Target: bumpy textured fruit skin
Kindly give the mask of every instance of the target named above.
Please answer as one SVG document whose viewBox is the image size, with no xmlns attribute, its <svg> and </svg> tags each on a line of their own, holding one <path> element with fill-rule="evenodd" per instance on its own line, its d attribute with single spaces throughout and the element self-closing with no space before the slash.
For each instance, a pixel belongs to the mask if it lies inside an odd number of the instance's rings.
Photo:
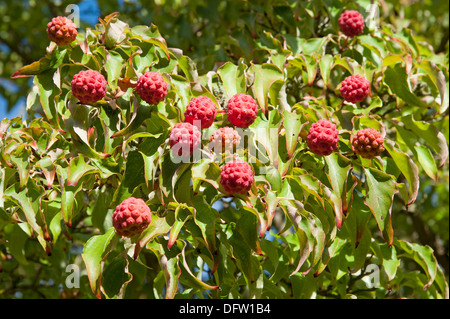
<svg viewBox="0 0 450 319">
<path fill-rule="evenodd" d="M 101 99 L 105 96 L 106 90 L 107 82 L 103 75 L 97 71 L 91 70 L 87 70 L 85 71 L 81 71 L 72 78 L 71 84 L 72 92 L 75 97 L 82 103 L 92 103 L 96 102 Z"/>
<path fill-rule="evenodd" d="M 358 11 L 352 10 L 345 10 L 341 15 L 338 20 L 340 29 L 346 36 L 350 37 L 354 37 L 359 35 L 363 33 L 365 24 L 364 25 L 364 20 L 362 15 Z"/>
<path fill-rule="evenodd" d="M 77 26 L 71 20 L 63 16 L 59 16 L 52 19 L 47 25 L 47 32 L 49 39 L 57 44 L 58 46 L 67 45 L 75 40 L 77 36 Z"/>
<path fill-rule="evenodd" d="M 238 127 L 242 128 L 246 128 L 252 124 L 256 118 L 258 110 L 258 106 L 255 100 L 249 95 L 241 93 L 242 94 L 237 94 L 231 97 L 227 105 L 227 118 L 230 123 Z"/>
<path fill-rule="evenodd" d="M 227 195 L 242 194 L 246 194 L 251 188 L 254 178 L 252 169 L 250 165 L 244 161 L 239 159 L 234 159 L 226 163 L 222 169 L 220 182 L 224 189 Z"/>
<path fill-rule="evenodd" d="M 191 156 L 197 148 L 198 149 L 201 143 L 201 133 L 199 129 L 195 126 L 189 123 L 185 122 L 175 124 L 170 133 L 169 138 L 169 143 L 172 150 L 176 155 L 181 156 Z"/>
<path fill-rule="evenodd" d="M 185 121 L 194 125 L 198 125 L 193 121 L 200 121 L 201 129 L 209 128 L 213 123 L 217 114 L 216 105 L 211 99 L 205 96 L 199 96 L 194 98 L 193 98 L 187 106 L 184 114 L 185 118 Z"/>
<path fill-rule="evenodd" d="M 320 120 L 312 124 L 307 136 L 307 143 L 310 150 L 314 153 L 323 156 L 327 156 L 331 154 L 337 147 L 339 136 L 338 138 L 339 133 L 335 125 L 329 121 L 325 119 L 320 119 Z"/>
<path fill-rule="evenodd" d="M 139 96 L 146 102 L 151 105 L 156 105 L 163 100 L 167 94 L 167 83 L 161 74 L 157 72 L 146 72 L 141 76 L 140 76 L 137 82 L 136 89 Z"/>
<path fill-rule="evenodd" d="M 141 233 L 147 228 L 151 221 L 151 212 L 149 207 L 145 203 L 142 199 L 138 198 L 130 197 L 118 205 L 112 215 L 113 221 L 113 225 L 117 233 L 122 236 L 127 237 L 132 237 Z"/>
<path fill-rule="evenodd" d="M 234 128 L 230 127 L 222 127 L 217 130 L 211 135 L 209 140 L 210 142 L 210 147 L 216 152 L 222 150 L 222 153 L 228 150 L 233 151 L 240 143 L 241 138 L 238 132 Z"/>
<path fill-rule="evenodd" d="M 343 98 L 347 101 L 353 103 L 357 103 L 363 101 L 369 93 L 370 83 L 367 79 L 360 75 L 353 75 L 348 77 L 341 82 L 340 93 Z"/>
<path fill-rule="evenodd" d="M 385 149 L 384 144 L 384 139 L 378 131 L 374 129 L 370 128 L 366 128 L 357 132 L 353 135 L 351 143 L 352 147 L 354 153 L 359 155 L 364 158 L 371 159 L 375 157 L 380 155 Z"/>
</svg>

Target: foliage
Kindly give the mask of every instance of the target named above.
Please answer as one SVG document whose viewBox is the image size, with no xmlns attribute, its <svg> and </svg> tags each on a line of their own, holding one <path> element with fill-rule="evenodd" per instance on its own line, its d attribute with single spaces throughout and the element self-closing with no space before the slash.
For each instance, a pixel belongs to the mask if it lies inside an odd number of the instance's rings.
<svg viewBox="0 0 450 319">
<path fill-rule="evenodd" d="M 109 14 L 94 27 L 79 33 L 77 41 L 63 48 L 50 44 L 44 57 L 15 71 L 12 78 L 33 77 L 33 85 L 26 102 L 29 119 L 5 119 L 0 122 L 0 249 L 1 256 L 0 291 L 9 298 L 19 291 L 23 297 L 174 298 L 448 298 L 448 228 L 448 209 L 436 206 L 436 201 L 448 201 L 448 55 L 437 54 L 409 28 L 396 28 L 396 22 L 380 19 L 381 24 L 369 23 L 363 35 L 349 40 L 338 31 L 337 19 L 344 9 L 357 9 L 367 18 L 370 1 L 327 1 L 193 1 L 184 9 L 191 13 L 171 22 L 179 26 L 170 46 L 155 24 L 136 25 L 119 20 L 118 13 Z M 228 99 L 238 92 L 252 95 L 261 107 L 256 120 L 247 131 L 246 146 L 236 154 L 252 164 L 256 179 L 248 196 L 224 197 L 220 187 L 220 171 L 226 159 L 215 156 L 207 146 L 208 137 L 218 128 L 229 125 L 224 112 Z M 183 121 L 183 112 L 191 98 L 202 95 L 212 98 L 220 111 L 212 128 L 204 130 L 201 158 L 188 162 L 176 162 L 168 147 L 168 136 L 173 125 Z M 129 239 L 119 237 L 113 229 L 111 215 L 117 205 L 130 196 L 143 198 L 152 210 L 152 224 L 139 236 Z M 79 104 L 70 91 L 71 78 L 83 69 L 99 70 L 109 82 L 107 96 L 95 104 Z M 338 149 L 327 157 L 310 153 L 305 140 L 311 124 L 324 117 L 335 123 L 340 133 Z M 384 133 L 386 151 L 374 160 L 365 159 L 353 154 L 350 143 L 351 134 L 368 126 Z M 141 101 L 134 88 L 138 76 L 148 70 L 162 73 L 170 88 L 165 101 L 153 106 Z M 359 104 L 345 103 L 339 95 L 339 83 L 349 75 L 361 74 L 371 82 L 371 96 Z M 79 290 L 67 286 L 67 265 L 77 265 L 82 273 Z M 182 1 L 173 1 L 161 15 L 165 20 Z M 411 238 L 411 219 L 421 238 Z M 429 234 L 437 234 L 447 247 L 439 246 Z M 188 26 L 199 18 L 198 30 Z M 212 16 L 223 22 L 209 25 Z M 436 221 L 432 226 L 424 222 L 429 219 Z"/>
</svg>

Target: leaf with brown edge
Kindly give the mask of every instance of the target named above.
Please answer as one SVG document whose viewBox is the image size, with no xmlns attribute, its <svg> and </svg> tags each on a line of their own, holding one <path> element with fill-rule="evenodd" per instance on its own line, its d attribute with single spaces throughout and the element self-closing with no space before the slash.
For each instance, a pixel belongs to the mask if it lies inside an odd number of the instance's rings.
<svg viewBox="0 0 450 319">
<path fill-rule="evenodd" d="M 120 97 L 126 93 L 129 88 L 135 88 L 136 86 L 136 82 L 132 81 L 130 77 L 125 77 L 127 78 L 122 78 L 118 79 L 118 83 L 117 84 L 119 89 L 116 92 L 113 97 L 113 99 L 116 99 Z"/>
<path fill-rule="evenodd" d="M 18 71 L 11 75 L 12 80 L 13 79 L 33 76 L 41 73 L 47 70 L 57 68 L 62 63 L 66 53 L 68 49 L 60 50 L 54 50 L 41 59 L 30 64 L 22 67 Z"/>
<path fill-rule="evenodd" d="M 407 180 L 409 185 L 409 197 L 407 202 L 407 206 L 411 204 L 415 201 L 418 194 L 419 186 L 419 172 L 417 166 L 409 156 L 405 153 L 399 151 L 394 142 L 387 140 L 384 144 L 386 149 L 389 153 L 397 166 Z"/>
<path fill-rule="evenodd" d="M 150 225 L 142 232 L 136 240 L 136 244 L 134 249 L 133 258 L 136 259 L 141 251 L 149 242 L 155 238 L 160 235 L 166 234 L 171 230 L 171 226 L 166 219 L 166 217 L 160 217 L 157 213 L 152 213 Z"/>
<path fill-rule="evenodd" d="M 428 246 L 424 246 L 414 243 L 410 243 L 406 241 L 402 240 L 395 240 L 394 245 L 399 248 L 404 252 L 398 256 L 401 257 L 406 257 L 412 259 L 423 268 L 429 280 L 425 286 L 424 285 L 424 290 L 428 289 L 434 281 L 436 277 L 438 264 L 436 259 L 433 253 L 433 249 Z"/>
<path fill-rule="evenodd" d="M 391 216 L 391 212 L 393 204 L 393 199 L 397 191 L 396 183 L 394 177 L 376 169 L 370 168 L 365 168 L 364 170 L 366 178 L 367 192 L 366 198 L 364 202 L 371 210 L 377 222 L 379 228 L 389 246 L 393 244 L 393 230 Z"/>
<path fill-rule="evenodd" d="M 100 299 L 101 297 L 100 285 L 102 270 L 102 264 L 104 259 L 109 253 L 114 242 L 114 239 L 117 239 L 116 233 L 113 227 L 112 227 L 106 231 L 105 234 L 93 236 L 87 241 L 83 248 L 82 257 L 85 263 L 88 276 L 91 288 L 96 297 Z"/>
</svg>

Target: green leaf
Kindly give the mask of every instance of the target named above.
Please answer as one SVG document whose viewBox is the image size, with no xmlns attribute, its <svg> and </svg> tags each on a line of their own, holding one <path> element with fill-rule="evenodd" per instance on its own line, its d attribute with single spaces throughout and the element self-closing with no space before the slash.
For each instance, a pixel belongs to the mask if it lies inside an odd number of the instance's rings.
<svg viewBox="0 0 450 319">
<path fill-rule="evenodd" d="M 384 237 L 388 245 L 392 245 L 394 239 L 393 236 L 393 230 L 391 217 L 391 213 L 393 202 L 393 197 L 397 191 L 396 187 L 396 183 L 393 177 L 379 170 L 371 168 L 364 168 L 366 178 L 367 192 L 365 203 L 371 210 L 377 222 L 378 226 Z"/>
<path fill-rule="evenodd" d="M 117 44 L 125 39 L 125 29 L 128 28 L 128 24 L 127 24 L 122 21 L 115 18 L 114 15 L 117 15 L 117 13 L 114 13 L 104 18 L 106 19 L 103 23 L 104 25 L 106 21 L 103 41 L 105 44 L 106 48 L 111 49 Z"/>
<path fill-rule="evenodd" d="M 334 196 L 330 197 L 334 205 L 336 216 L 336 224 L 339 229 L 342 224 L 348 208 L 347 205 L 347 178 L 352 168 L 351 161 L 339 153 L 335 152 L 325 157 L 325 160 L 327 164 L 327 176 L 330 183 L 332 187 L 332 192 Z"/>
<path fill-rule="evenodd" d="M 174 299 L 178 288 L 178 280 L 181 274 L 180 266 L 179 268 L 178 264 L 179 258 L 178 256 L 167 260 L 165 256 L 161 256 L 161 262 L 162 268 L 164 272 L 166 283 L 166 290 L 165 299 Z"/>
<path fill-rule="evenodd" d="M 116 233 L 113 227 L 109 228 L 104 235 L 96 235 L 90 238 L 86 243 L 83 248 L 82 257 L 85 263 L 88 276 L 91 288 L 96 297 L 100 299 L 101 297 L 100 283 L 101 279 L 103 261 L 111 250 L 111 247 L 114 243 L 114 239 L 118 240 L 117 239 Z"/>
<path fill-rule="evenodd" d="M 268 104 L 269 90 L 273 83 L 280 80 L 283 81 L 283 75 L 281 70 L 276 66 L 272 64 L 265 63 L 261 65 L 252 64 L 248 70 L 254 74 L 254 81 L 252 86 L 252 90 L 253 94 L 257 101 L 259 106 L 264 114 L 266 114 L 268 110 Z"/>
<path fill-rule="evenodd" d="M 261 115 L 257 117 L 251 127 L 253 132 L 255 132 L 255 139 L 264 146 L 266 152 L 269 156 L 270 162 L 275 168 L 278 168 L 278 147 L 279 133 L 283 120 L 282 116 L 277 109 L 272 109 L 268 114 L 268 119 Z"/>
<path fill-rule="evenodd" d="M 55 69 L 62 64 L 63 61 L 67 52 L 67 49 L 59 50 L 58 48 L 54 48 L 52 51 L 38 61 L 34 62 L 29 65 L 24 66 L 21 68 L 10 77 L 14 79 L 22 77 L 27 77 L 37 75 L 51 69 Z"/>
<path fill-rule="evenodd" d="M 218 265 L 219 259 L 218 261 L 216 242 L 216 227 L 217 211 L 208 204 L 203 197 L 197 196 L 192 199 L 193 206 L 195 209 L 195 216 L 194 220 L 195 224 L 199 227 L 202 233 L 203 238 L 210 253 L 215 267 L 210 270 L 213 275 Z"/>
<path fill-rule="evenodd" d="M 282 184 L 282 179 L 280 173 L 275 167 L 270 165 L 265 167 L 266 171 L 265 176 L 266 180 L 268 181 L 270 185 L 270 189 L 275 192 L 276 192 L 280 191 Z"/>
<path fill-rule="evenodd" d="M 295 230 L 295 233 L 298 239 L 299 253 L 299 257 L 297 265 L 295 270 L 289 274 L 292 276 L 299 271 L 301 267 L 305 262 L 313 250 L 314 246 L 314 239 L 312 233 L 310 221 L 303 215 L 301 215 L 299 211 L 303 211 L 302 203 L 293 201 L 298 205 L 289 204 L 284 206 L 285 211 L 288 218 Z"/>
<path fill-rule="evenodd" d="M 78 192 L 81 191 L 83 183 L 79 183 L 74 186 L 68 185 L 66 183 L 61 185 L 62 190 L 61 195 L 61 212 L 65 223 L 70 227 L 72 226 L 72 221 L 74 210 L 76 204 L 76 200 L 75 198 Z M 61 175 L 59 175 L 59 176 L 62 181 Z"/>
<path fill-rule="evenodd" d="M 38 240 L 42 247 L 46 250 L 47 244 L 44 238 L 44 231 L 42 227 L 43 223 L 45 222 L 42 218 L 40 207 L 40 200 L 45 194 L 43 187 L 36 185 L 36 182 L 32 179 L 28 179 L 26 186 L 22 189 L 20 189 L 18 183 L 11 186 L 5 191 L 4 195 L 12 197 L 13 199 L 17 201 L 18 205 L 22 210 L 29 225 L 34 232 L 36 232 Z"/>
<path fill-rule="evenodd" d="M 161 35 L 157 27 L 152 23 L 150 27 L 146 26 L 136 26 L 131 29 L 132 34 L 132 38 L 137 38 L 157 46 L 158 47 L 163 50 L 169 60 L 170 60 L 170 56 L 165 39 Z"/>
<path fill-rule="evenodd" d="M 118 131 L 111 135 L 111 138 L 117 138 L 124 137 L 130 135 L 140 128 L 144 121 L 151 119 L 152 117 L 155 118 L 159 117 L 158 113 L 155 111 L 155 107 L 147 104 L 143 104 L 139 103 L 137 99 L 133 97 L 133 111 L 132 116 L 128 123 L 126 127 L 119 131 Z"/>
<path fill-rule="evenodd" d="M 170 74 L 171 78 L 172 90 L 174 90 L 180 100 L 177 104 L 177 106 L 183 115 L 186 110 L 186 108 L 189 103 L 191 99 L 191 83 L 185 78 L 181 76 L 174 74 Z"/>
<path fill-rule="evenodd" d="M 415 200 L 417 196 L 419 188 L 419 174 L 417 166 L 407 154 L 399 151 L 395 144 L 391 140 L 386 140 L 384 144 L 386 149 L 389 153 L 397 166 L 405 177 L 409 184 L 409 197 L 407 201 L 407 205 L 412 204 Z"/>
<path fill-rule="evenodd" d="M 257 274 L 252 266 L 252 258 L 253 258 L 251 249 L 244 239 L 241 234 L 237 231 L 235 223 L 231 222 L 229 225 L 229 232 L 230 236 L 226 237 L 231 249 L 231 254 L 236 258 L 236 262 L 241 270 L 250 284 L 256 280 Z"/>
<path fill-rule="evenodd" d="M 206 182 L 212 185 L 216 189 L 220 189 L 220 176 L 221 170 L 217 163 L 211 161 L 207 159 L 202 159 L 193 165 L 191 170 L 192 174 L 193 189 L 196 190 L 198 189 L 202 181 Z"/>
<path fill-rule="evenodd" d="M 438 170 L 435 159 L 433 157 L 429 148 L 425 146 L 421 145 L 416 145 L 415 144 L 414 149 L 416 152 L 418 161 L 424 170 L 426 174 L 430 177 L 435 181 L 437 181 L 438 175 Z"/>
<path fill-rule="evenodd" d="M 324 54 L 326 55 L 322 56 L 319 62 L 320 71 L 323 81 L 327 88 L 329 88 L 329 83 L 330 73 L 334 63 L 334 59 L 332 55 L 328 54 Z"/>
<path fill-rule="evenodd" d="M 228 62 L 221 66 L 217 71 L 217 73 L 220 77 L 222 81 L 224 90 L 228 99 L 232 97 L 233 95 L 247 92 L 246 91 L 246 82 L 245 71 L 248 67 L 240 60 L 238 65 Z"/>
<path fill-rule="evenodd" d="M 405 68 L 400 65 L 402 64 L 396 64 L 393 66 L 388 66 L 385 71 L 383 79 L 385 83 L 389 86 L 391 92 L 400 98 L 407 103 L 413 105 L 426 108 L 428 105 L 413 93 L 411 91 L 408 81 L 408 75 Z"/>
<path fill-rule="evenodd" d="M 304 118 L 303 114 L 299 114 L 294 112 L 283 111 L 283 125 L 285 129 L 286 144 L 287 152 L 291 158 L 296 148 L 298 142 L 298 138 L 303 127 L 307 123 Z"/>
<path fill-rule="evenodd" d="M 170 53 L 171 52 L 173 56 L 177 59 L 179 68 L 181 69 L 184 74 L 181 74 L 186 77 L 189 82 L 197 82 L 198 80 L 198 73 L 196 65 L 192 59 L 190 57 L 183 55 L 181 50 L 171 49 Z"/>
<path fill-rule="evenodd" d="M 416 41 L 414 37 L 411 29 L 405 28 L 401 28 L 401 32 L 393 34 L 392 39 L 392 40 L 397 42 L 401 44 L 404 50 L 414 57 L 418 55 L 419 53 L 419 49 Z"/>
<path fill-rule="evenodd" d="M 137 187 L 142 184 L 145 184 L 146 178 L 145 180 L 144 162 L 141 154 L 137 151 L 130 151 L 126 159 L 126 167 L 125 172 L 119 186 L 114 194 L 113 205 L 117 205 L 125 199 L 133 195 L 134 192 Z"/>
<path fill-rule="evenodd" d="M 433 125 L 423 121 L 415 121 L 412 115 L 401 117 L 401 121 L 404 125 L 404 128 L 413 132 L 419 137 L 424 139 L 427 144 L 436 152 L 440 159 L 439 168 L 443 166 L 448 158 L 448 146 L 447 141 L 444 135 Z"/>
<path fill-rule="evenodd" d="M 184 225 L 184 224 L 193 216 L 189 214 L 187 209 L 184 209 L 180 204 L 175 210 L 175 220 L 171 228 L 168 242 L 167 247 L 170 249 L 173 245 L 177 239 L 179 233 Z"/>
<path fill-rule="evenodd" d="M 171 224 L 168 223 L 165 217 L 159 217 L 157 213 L 152 213 L 151 218 L 151 222 L 147 228 L 142 232 L 136 240 L 136 244 L 133 252 L 132 253 L 133 258 L 136 259 L 143 248 L 151 241 L 155 238 L 160 235 L 167 234 L 171 228 Z"/>
<path fill-rule="evenodd" d="M 86 163 L 84 157 L 81 153 L 79 156 L 72 158 L 67 169 L 67 185 L 69 186 L 73 186 L 77 185 L 80 179 L 87 174 L 98 173 L 99 171 L 97 168 Z"/>
<path fill-rule="evenodd" d="M 370 208 L 364 203 L 364 197 L 359 191 L 355 191 L 349 211 L 348 216 L 349 223 L 351 223 L 350 220 L 353 220 L 355 230 L 354 235 L 354 239 L 355 247 L 358 247 L 364 235 L 365 231 L 367 231 L 367 224 L 369 220 L 372 215 Z"/>
<path fill-rule="evenodd" d="M 412 259 L 423 268 L 429 280 L 428 282 L 424 287 L 424 289 L 428 289 L 434 281 L 437 273 L 438 264 L 435 257 L 433 253 L 433 249 L 428 246 L 424 246 L 414 243 L 410 243 L 406 241 L 397 239 L 393 242 L 395 246 L 404 252 L 398 257 L 406 257 Z"/>
<path fill-rule="evenodd" d="M 107 82 L 111 89 L 117 87 L 118 79 L 119 79 L 124 62 L 121 55 L 119 53 L 112 51 L 106 51 L 106 58 L 105 69 L 107 73 Z"/>
<path fill-rule="evenodd" d="M 336 237 L 331 243 L 331 244 L 326 247 L 325 248 L 323 252 L 321 260 L 317 267 L 317 269 L 314 275 L 318 276 L 324 271 L 331 259 L 332 258 L 337 255 L 337 254 L 346 242 L 346 241 L 338 237 Z"/>
<path fill-rule="evenodd" d="M 147 69 L 158 63 L 158 58 L 155 52 L 152 48 L 153 48 L 153 43 L 141 42 L 136 44 L 141 50 L 133 54 L 132 59 L 133 65 L 137 74 L 144 73 L 146 69 Z"/>
<path fill-rule="evenodd" d="M 34 77 L 34 84 L 38 89 L 39 94 L 39 98 L 44 114 L 40 114 L 43 116 L 50 122 L 55 129 L 60 127 L 58 122 L 56 105 L 55 101 L 60 94 L 61 94 L 61 90 L 55 85 L 54 80 L 54 73 L 51 69 L 50 71 L 43 72 Z"/>
<path fill-rule="evenodd" d="M 8 249 L 9 253 L 22 265 L 28 265 L 29 263 L 26 257 L 25 250 L 25 244 L 29 237 L 28 234 L 23 231 L 21 227 L 17 224 L 9 224 L 11 225 L 6 225 L 2 232 L 3 232 L 5 240 L 9 242 Z"/>
<path fill-rule="evenodd" d="M 447 92 L 446 87 L 446 81 L 445 77 L 443 73 L 437 66 L 437 65 L 430 61 L 426 60 L 422 60 L 418 67 L 424 70 L 438 90 L 440 95 L 440 104 L 439 113 L 441 114 L 447 110 L 449 105 L 448 104 L 449 99 L 446 96 Z"/>
<path fill-rule="evenodd" d="M 81 104 L 77 104 L 72 101 L 69 101 L 68 106 L 69 112 L 67 112 L 62 117 L 66 128 L 69 132 L 72 138 L 72 143 L 78 150 L 89 158 L 94 159 L 104 159 L 110 155 L 99 153 L 90 147 L 88 137 L 89 126 L 90 120 L 90 106 L 85 105 Z"/>
<path fill-rule="evenodd" d="M 354 249 L 354 262 L 352 270 L 352 272 L 356 272 L 361 269 L 365 265 L 367 260 L 367 256 L 370 250 L 372 235 L 369 229 L 366 229 L 359 240 L 358 244 Z M 370 210 L 368 209 L 367 209 L 369 214 L 370 214 Z"/>
<path fill-rule="evenodd" d="M 118 256 L 110 263 L 106 266 L 104 271 L 102 277 L 101 285 L 105 294 L 108 298 L 113 298 L 123 294 L 125 289 L 127 285 L 133 278 L 133 276 L 128 270 L 129 263 L 127 259 L 122 257 L 123 256 Z"/>
<path fill-rule="evenodd" d="M 354 60 L 354 59 L 347 57 L 343 57 L 339 55 L 335 55 L 337 56 L 334 56 L 334 61 L 333 68 L 338 65 L 343 67 L 345 69 L 352 75 L 360 75 L 365 76 L 365 74 L 364 70 L 359 63 Z"/>
<path fill-rule="evenodd" d="M 195 276 L 190 269 L 186 260 L 186 242 L 181 253 L 181 263 L 179 262 L 178 264 L 181 270 L 180 282 L 181 280 L 184 282 L 189 284 L 189 287 L 200 289 L 204 291 L 210 290 L 214 290 L 219 288 L 219 286 L 212 286 L 208 284 L 207 284 Z M 201 274 L 202 270 L 200 270 Z"/>
<path fill-rule="evenodd" d="M 56 169 L 50 157 L 46 156 L 44 157 L 43 157 L 37 162 L 35 166 L 41 170 L 45 177 L 47 182 L 47 187 L 51 188 L 53 184 L 55 175 L 56 173 Z"/>
<path fill-rule="evenodd" d="M 26 184 L 29 178 L 30 170 L 30 165 L 29 161 L 31 153 L 31 151 L 27 148 L 22 145 L 19 145 L 15 151 L 15 152 L 11 153 L 10 156 L 11 161 L 17 166 L 17 170 L 19 175 L 19 182 L 20 188 L 23 188 Z"/>
<path fill-rule="evenodd" d="M 388 277 L 388 281 L 390 281 L 395 278 L 397 271 L 397 270 L 400 265 L 400 260 L 398 260 L 395 246 L 389 246 L 386 244 L 380 244 L 378 245 L 381 251 L 382 255 L 382 266 Z"/>
</svg>

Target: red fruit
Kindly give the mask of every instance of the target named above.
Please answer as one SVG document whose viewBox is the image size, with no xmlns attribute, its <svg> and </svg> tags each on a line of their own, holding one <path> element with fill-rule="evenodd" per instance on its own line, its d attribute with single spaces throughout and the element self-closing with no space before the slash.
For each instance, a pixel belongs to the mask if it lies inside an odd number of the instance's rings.
<svg viewBox="0 0 450 319">
<path fill-rule="evenodd" d="M 258 110 L 258 106 L 256 102 L 250 95 L 242 94 L 237 94 L 232 96 L 227 105 L 227 118 L 229 122 L 238 127 L 242 128 L 246 128 L 252 124 L 256 118 Z"/>
<path fill-rule="evenodd" d="M 363 101 L 368 94 L 369 94 L 370 82 L 360 75 L 353 75 L 348 77 L 343 81 L 341 82 L 340 93 L 343 98 L 347 101 L 353 103 L 357 103 Z"/>
<path fill-rule="evenodd" d="M 384 139 L 378 131 L 374 129 L 370 128 L 366 128 L 357 132 L 352 138 L 352 148 L 354 153 L 359 155 L 364 158 L 371 159 L 379 155 L 385 150 L 384 145 Z"/>
<path fill-rule="evenodd" d="M 117 233 L 122 236 L 127 237 L 132 237 L 141 233 L 147 228 L 151 221 L 151 212 L 149 207 L 145 203 L 142 199 L 138 198 L 130 197 L 117 206 L 112 216 L 113 220 L 113 225 Z"/>
<path fill-rule="evenodd" d="M 175 124 L 171 131 L 169 138 L 169 143 L 172 150 L 176 155 L 185 157 L 186 156 L 191 156 L 197 148 L 198 149 L 201 143 L 201 133 L 199 129 L 195 126 L 189 123 L 184 122 Z"/>
<path fill-rule="evenodd" d="M 215 119 L 217 111 L 216 110 L 216 104 L 209 98 L 205 96 L 200 96 L 192 99 L 188 105 L 184 114 L 186 123 L 187 122 L 194 125 L 198 124 L 193 121 L 200 121 L 201 129 L 209 128 L 213 123 Z"/>
<path fill-rule="evenodd" d="M 47 25 L 47 32 L 49 39 L 55 43 L 60 46 L 69 44 L 75 40 L 77 36 L 77 27 L 71 20 L 63 16 L 59 16 L 52 19 Z"/>
<path fill-rule="evenodd" d="M 231 127 L 222 127 L 217 130 L 211 135 L 209 140 L 210 142 L 210 147 L 216 152 L 222 149 L 222 154 L 226 150 L 232 150 L 236 149 L 237 145 L 239 145 L 241 137 L 237 131 Z"/>
<path fill-rule="evenodd" d="M 91 70 L 87 70 L 85 71 L 81 71 L 73 77 L 71 82 L 72 92 L 75 97 L 82 103 L 93 103 L 103 98 L 106 92 L 107 83 L 103 75 L 97 71 Z"/>
<path fill-rule="evenodd" d="M 222 169 L 220 182 L 224 189 L 227 195 L 242 194 L 246 194 L 251 188 L 254 179 L 253 172 L 251 166 L 247 163 L 239 159 L 235 159 L 225 164 L 225 165 Z"/>
<path fill-rule="evenodd" d="M 167 84 L 163 77 L 160 73 L 154 72 L 147 72 L 140 76 L 137 82 L 136 89 L 139 96 L 146 102 L 151 105 L 156 105 L 163 100 L 167 94 Z"/>
<path fill-rule="evenodd" d="M 363 17 L 358 11 L 352 10 L 345 10 L 341 15 L 338 20 L 340 29 L 346 36 L 351 37 L 357 36 L 363 33 L 364 27 L 365 26 Z"/>
<path fill-rule="evenodd" d="M 309 130 L 307 137 L 307 143 L 309 148 L 313 153 L 324 156 L 330 155 L 337 147 L 339 137 L 338 136 L 339 133 L 335 125 L 326 119 L 322 119 L 317 122 L 313 124 Z"/>
</svg>

